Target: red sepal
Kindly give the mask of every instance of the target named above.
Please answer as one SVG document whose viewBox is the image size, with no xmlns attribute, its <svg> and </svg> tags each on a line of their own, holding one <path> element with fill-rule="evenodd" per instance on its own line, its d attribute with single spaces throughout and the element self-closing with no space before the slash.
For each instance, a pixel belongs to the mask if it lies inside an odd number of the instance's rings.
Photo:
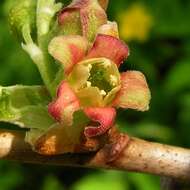
<svg viewBox="0 0 190 190">
<path fill-rule="evenodd" d="M 52 116 L 53 117 L 58 121 L 62 121 L 62 115 L 64 115 L 64 111 L 69 108 L 71 111 L 67 114 L 69 114 L 68 116 L 69 118 L 72 117 L 73 113 L 79 109 L 80 105 L 79 106 L 79 101 L 76 96 L 75 94 L 70 87 L 67 82 L 63 81 L 59 87 L 57 93 L 57 99 L 51 103 L 50 103 L 48 107 L 48 111 Z"/>
<path fill-rule="evenodd" d="M 88 108 L 84 109 L 85 114 L 94 122 L 97 122 L 101 125 L 97 126 L 87 126 L 85 129 L 84 133 L 86 137 L 93 137 L 101 135 L 105 133 L 109 129 L 113 126 L 115 119 L 116 113 L 115 109 L 110 107 L 100 108 L 95 108 L 91 107 L 93 108 Z"/>
</svg>

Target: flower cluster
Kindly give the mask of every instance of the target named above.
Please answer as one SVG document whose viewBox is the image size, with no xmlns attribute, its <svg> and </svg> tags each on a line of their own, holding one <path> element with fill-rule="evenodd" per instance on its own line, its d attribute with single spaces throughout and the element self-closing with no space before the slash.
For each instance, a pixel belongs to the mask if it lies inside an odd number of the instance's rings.
<svg viewBox="0 0 190 190">
<path fill-rule="evenodd" d="M 58 16 L 59 30 L 59 35 L 53 38 L 49 44 L 48 49 L 53 58 L 64 66 L 65 78 L 58 87 L 57 94 L 53 102 L 49 104 L 48 109 L 49 112 L 54 119 L 63 125 L 70 127 L 73 123 L 73 115 L 77 110 L 82 110 L 87 117 L 89 118 L 90 122 L 84 129 L 84 135 L 88 138 L 99 136 L 104 134 L 114 125 L 116 116 L 116 108 L 135 109 L 141 111 L 145 111 L 149 108 L 150 92 L 144 76 L 141 72 L 135 71 L 129 71 L 119 74 L 119 67 L 129 55 L 129 49 L 127 45 L 119 39 L 117 24 L 114 22 L 108 22 L 105 11 L 96 0 L 75 0 L 67 7 L 62 10 Z M 101 3 L 105 3 L 104 1 L 100 1 Z"/>
<path fill-rule="evenodd" d="M 7 121 L 30 129 L 26 134 L 25 140 L 31 144 L 34 151 L 46 155 L 90 151 L 95 151 L 102 147 L 105 143 L 115 144 L 113 147 L 113 153 L 120 152 L 129 139 L 124 135 L 115 135 L 115 129 L 117 108 L 134 109 L 141 111 L 145 111 L 149 108 L 150 92 L 145 77 L 141 72 L 133 71 L 119 72 L 120 65 L 126 60 L 129 55 L 129 48 L 119 37 L 117 23 L 108 21 L 105 11 L 108 4 L 108 0 L 74 0 L 66 7 L 62 8 L 62 4 L 54 0 L 17 0 L 16 6 L 14 6 L 10 13 L 10 24 L 12 29 L 22 41 L 22 47 L 29 55 L 38 68 L 44 82 L 44 86 L 38 87 L 18 86 L 4 89 L 0 95 L 0 99 L 5 110 L 5 114 L 0 117 L 0 121 Z M 114 138 L 109 134 L 114 134 Z M 5 89 L 7 93 L 3 93 Z"/>
</svg>

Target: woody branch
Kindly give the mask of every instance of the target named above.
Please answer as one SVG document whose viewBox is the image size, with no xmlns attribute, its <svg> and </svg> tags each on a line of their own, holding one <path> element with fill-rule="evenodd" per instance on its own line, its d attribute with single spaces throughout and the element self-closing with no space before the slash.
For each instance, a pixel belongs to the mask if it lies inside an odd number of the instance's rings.
<svg viewBox="0 0 190 190">
<path fill-rule="evenodd" d="M 182 148 L 155 143 L 146 141 L 136 138 L 131 138 L 126 146 L 123 151 L 115 161 L 108 163 L 105 162 L 107 154 L 106 150 L 104 148 L 96 153 L 80 154 L 68 154 L 56 156 L 43 156 L 36 153 L 32 151 L 30 145 L 24 142 L 24 132 L 0 130 L 0 158 L 5 160 L 16 161 L 27 163 L 42 164 L 51 164 L 63 166 L 81 167 L 94 168 L 111 169 L 129 171 L 133 171 L 153 174 L 157 175 L 168 176 L 174 178 L 186 180 L 190 180 L 190 150 Z"/>
</svg>

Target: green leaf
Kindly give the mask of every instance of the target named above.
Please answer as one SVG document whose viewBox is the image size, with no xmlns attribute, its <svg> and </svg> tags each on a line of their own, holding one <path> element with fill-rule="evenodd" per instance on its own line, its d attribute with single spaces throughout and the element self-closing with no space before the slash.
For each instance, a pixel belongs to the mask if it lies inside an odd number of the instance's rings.
<svg viewBox="0 0 190 190">
<path fill-rule="evenodd" d="M 53 119 L 48 115 L 47 106 L 48 102 L 50 102 L 50 98 L 49 95 L 44 87 L 38 86 L 27 86 L 15 85 L 17 86 L 7 87 L 0 87 L 0 121 L 2 121 L 11 123 L 21 126 L 19 127 L 32 128 L 37 128 L 41 129 L 49 127 L 50 125 L 54 123 Z"/>
</svg>

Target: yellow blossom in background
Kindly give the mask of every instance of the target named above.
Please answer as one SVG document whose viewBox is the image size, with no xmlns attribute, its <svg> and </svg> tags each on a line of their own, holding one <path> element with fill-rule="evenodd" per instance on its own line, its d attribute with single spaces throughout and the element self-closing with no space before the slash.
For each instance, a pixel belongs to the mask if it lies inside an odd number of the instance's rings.
<svg viewBox="0 0 190 190">
<path fill-rule="evenodd" d="M 120 26 L 120 31 L 121 37 L 125 39 L 127 41 L 135 40 L 140 41 L 142 42 L 147 40 L 148 37 L 153 23 L 153 19 L 152 16 L 148 11 L 143 5 L 138 3 L 134 3 L 125 11 L 124 11 L 118 15 Z"/>
</svg>

